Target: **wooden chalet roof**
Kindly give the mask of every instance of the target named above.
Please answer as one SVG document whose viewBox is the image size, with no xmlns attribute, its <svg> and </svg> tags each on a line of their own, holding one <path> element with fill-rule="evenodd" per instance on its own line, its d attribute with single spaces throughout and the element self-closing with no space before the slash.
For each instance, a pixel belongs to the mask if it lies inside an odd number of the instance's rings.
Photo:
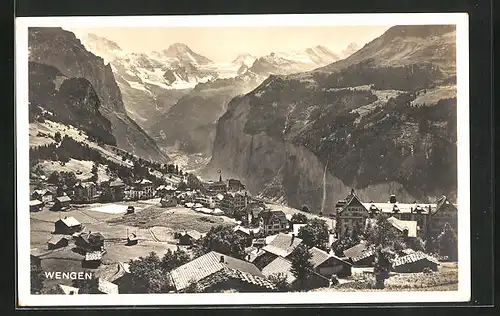
<svg viewBox="0 0 500 316">
<path fill-rule="evenodd" d="M 177 291 L 182 291 L 192 283 L 190 282 L 195 282 L 203 288 L 224 280 L 226 278 L 237 278 L 243 281 L 270 288 L 275 288 L 270 282 L 266 280 L 264 276 L 254 264 L 212 251 L 185 264 L 171 271 L 169 276 L 173 284 Z M 223 257 L 223 262 L 220 261 Z"/>
<path fill-rule="evenodd" d="M 359 261 L 367 258 L 371 256 L 375 255 L 375 251 L 372 249 L 367 249 L 363 251 L 358 255 L 352 258 L 351 259 L 353 263 L 359 262 Z"/>
<path fill-rule="evenodd" d="M 287 234 L 279 233 L 269 244 L 262 248 L 265 251 L 285 258 L 289 255 L 294 251 L 296 247 L 302 243 L 302 239 Z"/>
<path fill-rule="evenodd" d="M 421 260 L 427 260 L 433 263 L 438 264 L 439 264 L 439 261 L 431 256 L 428 255 L 420 251 L 417 251 L 404 256 L 399 257 L 393 260 L 393 267 L 401 266 L 402 265 L 409 264 L 417 262 Z"/>
<path fill-rule="evenodd" d="M 70 237 L 66 235 L 57 234 L 53 234 L 47 243 L 50 244 L 54 245 L 58 243 L 62 240 L 64 239 L 69 241 L 70 239 Z"/>
<path fill-rule="evenodd" d="M 314 247 L 309 250 L 309 251 L 312 256 L 310 260 L 310 261 L 313 265 L 314 269 L 315 268 L 319 266 L 331 258 L 333 258 L 338 261 L 342 262 L 342 263 L 347 265 L 351 265 L 351 264 L 332 254 L 326 252 L 318 248 Z"/>
<path fill-rule="evenodd" d="M 276 211 L 265 211 L 260 213 L 260 215 L 264 222 L 264 225 L 267 225 L 274 220 L 278 220 L 281 224 L 284 223 L 288 223 L 288 221 L 284 212 L 279 210 L 274 210 Z"/>
<path fill-rule="evenodd" d="M 61 221 L 60 222 L 64 223 L 65 226 L 69 227 L 73 227 L 81 225 L 81 223 L 73 217 L 64 217 L 66 218 L 62 218 L 57 221 L 57 222 Z"/>
<path fill-rule="evenodd" d="M 418 224 L 417 221 L 408 221 L 400 220 L 394 217 L 391 217 L 387 219 L 388 222 L 399 231 L 402 232 L 405 230 L 409 231 L 408 232 L 408 237 L 417 237 L 417 228 Z"/>
<path fill-rule="evenodd" d="M 30 200 L 29 205 L 32 206 L 38 206 L 43 204 L 44 203 L 38 200 Z"/>
<path fill-rule="evenodd" d="M 343 252 L 345 256 L 345 257 L 352 258 L 359 256 L 361 253 L 362 252 L 367 249 L 367 244 L 362 242 L 348 249 Z"/>
<path fill-rule="evenodd" d="M 365 205 L 364 205 L 355 193 L 356 192 L 352 191 L 351 192 L 347 197 L 345 200 L 345 204 L 343 203 L 340 205 L 338 206 L 343 207 L 339 210 L 339 214 L 340 213 L 353 203 L 365 208 L 366 209 Z M 339 202 L 336 204 L 339 204 L 340 200 Z"/>
<path fill-rule="evenodd" d="M 262 273 L 267 277 L 269 277 L 273 275 L 282 274 L 286 276 L 286 278 L 287 282 L 291 284 L 292 283 L 296 280 L 296 278 L 291 271 L 292 265 L 291 261 L 288 260 L 282 257 L 278 257 L 275 259 L 267 265 L 262 269 Z"/>
<path fill-rule="evenodd" d="M 69 196 L 65 195 L 57 197 L 56 196 L 55 201 L 56 201 L 60 203 L 65 202 L 71 202 L 71 198 Z"/>
<path fill-rule="evenodd" d="M 189 230 L 181 233 L 182 236 L 186 235 L 192 238 L 197 240 L 203 237 L 205 235 L 195 230 Z"/>
</svg>

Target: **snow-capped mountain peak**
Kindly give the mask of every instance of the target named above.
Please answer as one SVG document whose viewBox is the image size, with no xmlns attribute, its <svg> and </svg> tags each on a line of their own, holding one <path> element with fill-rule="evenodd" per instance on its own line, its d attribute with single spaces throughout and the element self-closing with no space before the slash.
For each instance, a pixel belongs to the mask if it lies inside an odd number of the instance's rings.
<svg viewBox="0 0 500 316">
<path fill-rule="evenodd" d="M 244 65 L 248 67 L 251 67 L 254 62 L 257 58 L 247 53 L 242 53 L 244 54 L 239 54 L 232 62 L 232 64 L 239 66 Z"/>
<path fill-rule="evenodd" d="M 192 50 L 185 44 L 181 43 L 175 43 L 171 45 L 166 49 L 162 51 L 164 55 L 169 58 L 174 58 L 178 60 L 182 63 L 193 63 L 197 65 L 205 65 L 213 63 L 211 60 L 206 57 L 196 53 Z"/>
<path fill-rule="evenodd" d="M 360 49 L 360 47 L 357 43 L 353 42 L 351 42 L 342 52 L 342 57 L 345 58 L 349 57 L 351 55 Z"/>
</svg>

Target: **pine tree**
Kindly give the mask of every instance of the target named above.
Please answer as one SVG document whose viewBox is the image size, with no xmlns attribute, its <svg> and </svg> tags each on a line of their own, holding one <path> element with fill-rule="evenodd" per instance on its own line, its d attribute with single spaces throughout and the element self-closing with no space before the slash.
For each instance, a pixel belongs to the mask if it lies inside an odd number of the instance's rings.
<svg viewBox="0 0 500 316">
<path fill-rule="evenodd" d="M 292 266 L 291 271 L 293 275 L 297 278 L 302 288 L 304 288 L 307 282 L 308 277 L 312 274 L 313 266 L 310 260 L 313 257 L 309 251 L 307 246 L 300 244 L 295 250 L 291 256 L 291 260 Z"/>
</svg>

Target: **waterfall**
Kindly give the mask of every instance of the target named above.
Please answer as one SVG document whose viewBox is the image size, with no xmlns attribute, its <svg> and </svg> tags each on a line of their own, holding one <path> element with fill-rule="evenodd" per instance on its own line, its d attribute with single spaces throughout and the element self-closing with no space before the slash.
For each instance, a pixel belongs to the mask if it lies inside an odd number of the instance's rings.
<svg viewBox="0 0 500 316">
<path fill-rule="evenodd" d="M 326 193 L 327 195 L 326 188 L 326 178 L 327 168 L 329 160 L 330 159 L 328 159 L 325 165 L 323 176 L 323 194 L 321 208 L 321 213 L 324 214 L 324 210 L 326 201 Z"/>
</svg>

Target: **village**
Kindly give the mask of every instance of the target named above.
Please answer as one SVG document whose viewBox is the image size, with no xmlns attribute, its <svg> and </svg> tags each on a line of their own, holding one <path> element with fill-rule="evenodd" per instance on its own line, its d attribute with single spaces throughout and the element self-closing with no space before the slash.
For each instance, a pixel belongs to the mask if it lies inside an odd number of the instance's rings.
<svg viewBox="0 0 500 316">
<path fill-rule="evenodd" d="M 456 236 L 457 208 L 443 196 L 435 204 L 399 203 L 395 195 L 389 195 L 387 202 L 361 201 L 353 190 L 328 214 L 312 214 L 305 205 L 301 211 L 272 204 L 252 196 L 241 181 L 234 179 L 224 180 L 221 173 L 217 181 L 203 181 L 193 175 L 181 176 L 174 170 L 175 177 L 167 176 L 162 184 L 155 186 L 152 181 L 145 178 L 136 180 L 127 186 L 119 177 L 97 184 L 91 181 L 79 181 L 72 188 L 39 184 L 33 187 L 30 198 L 32 283 L 38 284 L 39 292 L 62 294 L 95 293 L 107 294 L 122 293 L 165 292 L 170 293 L 235 291 L 239 292 L 290 291 L 347 288 L 371 277 L 378 284 L 387 279 L 386 284 L 402 275 L 437 275 L 444 270 L 444 283 L 456 283 Z M 158 270 L 168 287 L 152 289 L 146 283 L 139 287 L 137 278 L 148 279 L 152 276 L 136 275 L 132 266 L 143 264 L 148 260 L 163 262 L 168 268 Z M 68 272 L 92 271 L 94 278 L 86 281 L 46 278 L 47 272 Z M 387 234 L 393 252 L 383 273 L 376 273 L 380 267 L 380 234 Z M 455 234 L 455 244 L 448 240 L 444 250 L 438 243 L 450 235 Z M 41 281 L 33 281 L 33 275 L 41 277 Z"/>
</svg>

